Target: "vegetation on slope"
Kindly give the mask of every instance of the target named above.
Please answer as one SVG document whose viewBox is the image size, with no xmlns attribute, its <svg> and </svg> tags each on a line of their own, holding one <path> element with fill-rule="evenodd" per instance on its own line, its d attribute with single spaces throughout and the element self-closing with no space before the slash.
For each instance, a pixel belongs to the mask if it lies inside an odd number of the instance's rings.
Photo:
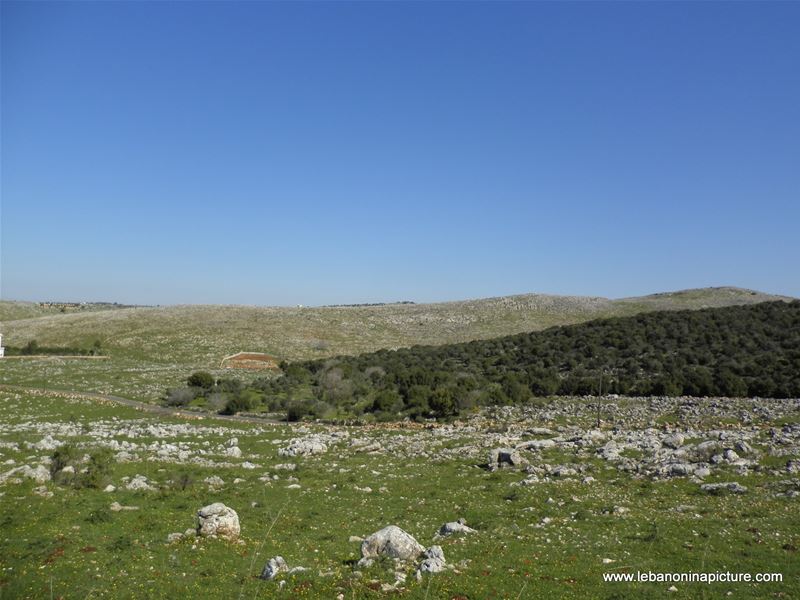
<svg viewBox="0 0 800 600">
<path fill-rule="evenodd" d="M 1 329 L 6 345 L 21 347 L 35 339 L 43 346 L 87 347 L 99 338 L 109 356 L 164 365 L 183 365 L 189 368 L 216 369 L 223 357 L 241 351 L 259 351 L 291 361 L 322 358 L 423 344 L 428 345 L 456 343 L 546 329 L 553 326 L 585 322 L 593 319 L 632 315 L 647 311 L 713 307 L 753 303 L 784 298 L 736 288 L 709 288 L 618 300 L 602 298 L 533 294 L 433 304 L 397 304 L 381 306 L 300 308 L 296 307 L 200 306 L 144 307 L 78 312 L 11 320 L 15 311 L 4 317 L 5 308 L 15 303 L 0 302 Z"/>
<path fill-rule="evenodd" d="M 479 405 L 523 403 L 540 396 L 592 394 L 791 397 L 800 396 L 800 300 L 694 311 L 660 312 L 611 319 L 488 340 L 434 347 L 416 346 L 412 348 L 282 365 L 285 375 L 277 379 L 262 379 L 234 390 L 228 380 L 207 391 L 222 395 L 228 387 L 228 412 L 252 409 L 265 401 L 271 410 L 286 409 L 290 417 L 375 414 L 379 418 L 413 417 L 447 417 Z"/>
</svg>

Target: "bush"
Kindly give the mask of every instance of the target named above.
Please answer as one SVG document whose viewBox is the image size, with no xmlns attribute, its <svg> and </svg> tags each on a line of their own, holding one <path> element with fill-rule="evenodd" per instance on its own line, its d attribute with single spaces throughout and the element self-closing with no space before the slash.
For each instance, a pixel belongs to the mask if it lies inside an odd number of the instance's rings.
<svg viewBox="0 0 800 600">
<path fill-rule="evenodd" d="M 81 473 L 77 481 L 79 487 L 88 487 L 98 489 L 105 486 L 109 481 L 109 477 L 113 461 L 113 452 L 109 449 L 103 448 L 92 450 L 89 455 L 89 459 L 86 473 Z"/>
<path fill-rule="evenodd" d="M 223 409 L 219 414 L 232 415 L 240 412 L 253 410 L 260 402 L 261 396 L 257 391 L 247 389 L 240 393 L 230 398 Z"/>
<path fill-rule="evenodd" d="M 51 456 L 50 471 L 51 476 L 56 483 L 66 483 L 73 479 L 73 475 L 68 473 L 63 473 L 63 469 L 68 466 L 72 466 L 77 472 L 77 468 L 80 458 L 80 453 L 77 447 L 72 444 L 64 444 L 56 449 Z"/>
<path fill-rule="evenodd" d="M 51 456 L 50 472 L 55 482 L 62 485 L 71 485 L 77 488 L 101 488 L 109 482 L 109 476 L 113 462 L 113 453 L 110 449 L 104 448 L 90 450 L 86 463 L 82 462 L 81 451 L 75 446 L 71 444 L 66 444 L 56 449 Z M 66 473 L 62 470 L 68 466 L 74 468 L 74 473 Z"/>
<path fill-rule="evenodd" d="M 305 416 L 309 415 L 311 412 L 311 404 L 309 401 L 293 400 L 288 403 L 287 408 L 287 421 L 293 422 L 301 420 Z"/>
<path fill-rule="evenodd" d="M 191 387 L 195 387 L 210 390 L 214 387 L 215 379 L 210 373 L 203 371 L 194 372 L 187 380 L 187 384 Z"/>
<path fill-rule="evenodd" d="M 166 405 L 176 407 L 180 407 L 188 405 L 192 401 L 201 393 L 201 390 L 197 388 L 187 388 L 176 388 L 168 390 L 165 400 Z"/>
</svg>

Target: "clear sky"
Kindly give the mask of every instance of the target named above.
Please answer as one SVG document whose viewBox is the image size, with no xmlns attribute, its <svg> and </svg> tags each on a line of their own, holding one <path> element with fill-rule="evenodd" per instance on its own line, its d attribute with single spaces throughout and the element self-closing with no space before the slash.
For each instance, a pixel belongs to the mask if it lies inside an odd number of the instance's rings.
<svg viewBox="0 0 800 600">
<path fill-rule="evenodd" d="M 7 299 L 102 300 L 137 303 L 314 304 L 403 300 L 428 301 L 538 292 L 619 297 L 694 287 L 734 285 L 800 297 L 800 2 L 778 3 L 504 3 L 14 2 L 2 1 L 2 298 Z"/>
</svg>

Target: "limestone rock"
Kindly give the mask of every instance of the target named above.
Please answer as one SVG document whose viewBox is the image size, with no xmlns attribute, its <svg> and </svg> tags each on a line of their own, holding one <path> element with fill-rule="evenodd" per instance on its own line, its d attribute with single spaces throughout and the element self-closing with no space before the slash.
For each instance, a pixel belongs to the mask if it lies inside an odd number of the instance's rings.
<svg viewBox="0 0 800 600">
<path fill-rule="evenodd" d="M 663 438 L 662 443 L 663 446 L 668 448 L 677 449 L 681 447 L 684 443 L 685 439 L 683 435 L 679 433 L 674 433 L 676 434 L 669 435 Z"/>
<path fill-rule="evenodd" d="M 238 538 L 240 531 L 240 526 L 237 512 L 223 504 L 218 502 L 201 508 L 197 513 L 198 517 L 197 532 L 198 536 L 217 536 L 229 539 L 234 539 Z"/>
<path fill-rule="evenodd" d="M 282 556 L 275 556 L 268 561 L 264 567 L 260 576 L 261 579 L 270 580 L 274 579 L 279 573 L 289 571 L 288 565 Z"/>
<path fill-rule="evenodd" d="M 700 489 L 705 492 L 714 494 L 718 494 L 725 491 L 737 494 L 742 494 L 748 491 L 746 487 L 736 482 L 724 482 L 722 483 L 716 483 L 702 484 Z"/>
<path fill-rule="evenodd" d="M 49 471 L 45 466 L 40 464 L 33 468 L 27 465 L 23 466 L 20 470 L 19 473 L 25 477 L 31 479 L 40 484 L 45 483 L 51 480 L 51 476 Z"/>
<path fill-rule="evenodd" d="M 155 489 L 148 481 L 147 477 L 138 474 L 126 484 L 126 489 L 136 491 L 152 491 Z"/>
<path fill-rule="evenodd" d="M 390 525 L 370 535 L 362 542 L 361 547 L 362 558 L 359 562 L 359 566 L 368 566 L 374 559 L 382 556 L 402 560 L 414 560 L 426 550 L 419 544 L 415 538 L 397 526 Z"/>
<path fill-rule="evenodd" d="M 475 533 L 476 531 L 466 525 L 466 522 L 463 518 L 456 521 L 443 524 L 439 530 L 438 535 L 444 537 L 456 534 L 464 534 Z"/>
<path fill-rule="evenodd" d="M 427 572 L 431 573 L 435 573 L 443 571 L 446 569 L 446 563 L 443 551 L 441 547 L 435 544 L 425 551 L 424 558 L 419 567 L 419 571 L 423 573 Z"/>
<path fill-rule="evenodd" d="M 528 463 L 517 450 L 510 448 L 497 448 L 490 451 L 488 457 L 488 467 L 492 470 L 506 466 L 523 466 Z"/>
<path fill-rule="evenodd" d="M 302 456 L 306 456 L 318 454 L 322 454 L 328 451 L 328 446 L 318 438 L 314 437 L 295 439 L 291 440 L 288 446 L 279 450 L 279 455 L 289 457 Z"/>
</svg>

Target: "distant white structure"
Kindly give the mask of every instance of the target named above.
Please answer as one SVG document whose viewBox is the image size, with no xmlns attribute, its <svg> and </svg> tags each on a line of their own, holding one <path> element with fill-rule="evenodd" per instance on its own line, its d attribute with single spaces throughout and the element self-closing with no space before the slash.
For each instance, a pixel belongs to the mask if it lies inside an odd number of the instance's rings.
<svg viewBox="0 0 800 600">
<path fill-rule="evenodd" d="M 2 334 L 0 334 L 0 357 L 1 359 L 4 355 L 4 348 L 2 345 Z"/>
</svg>

